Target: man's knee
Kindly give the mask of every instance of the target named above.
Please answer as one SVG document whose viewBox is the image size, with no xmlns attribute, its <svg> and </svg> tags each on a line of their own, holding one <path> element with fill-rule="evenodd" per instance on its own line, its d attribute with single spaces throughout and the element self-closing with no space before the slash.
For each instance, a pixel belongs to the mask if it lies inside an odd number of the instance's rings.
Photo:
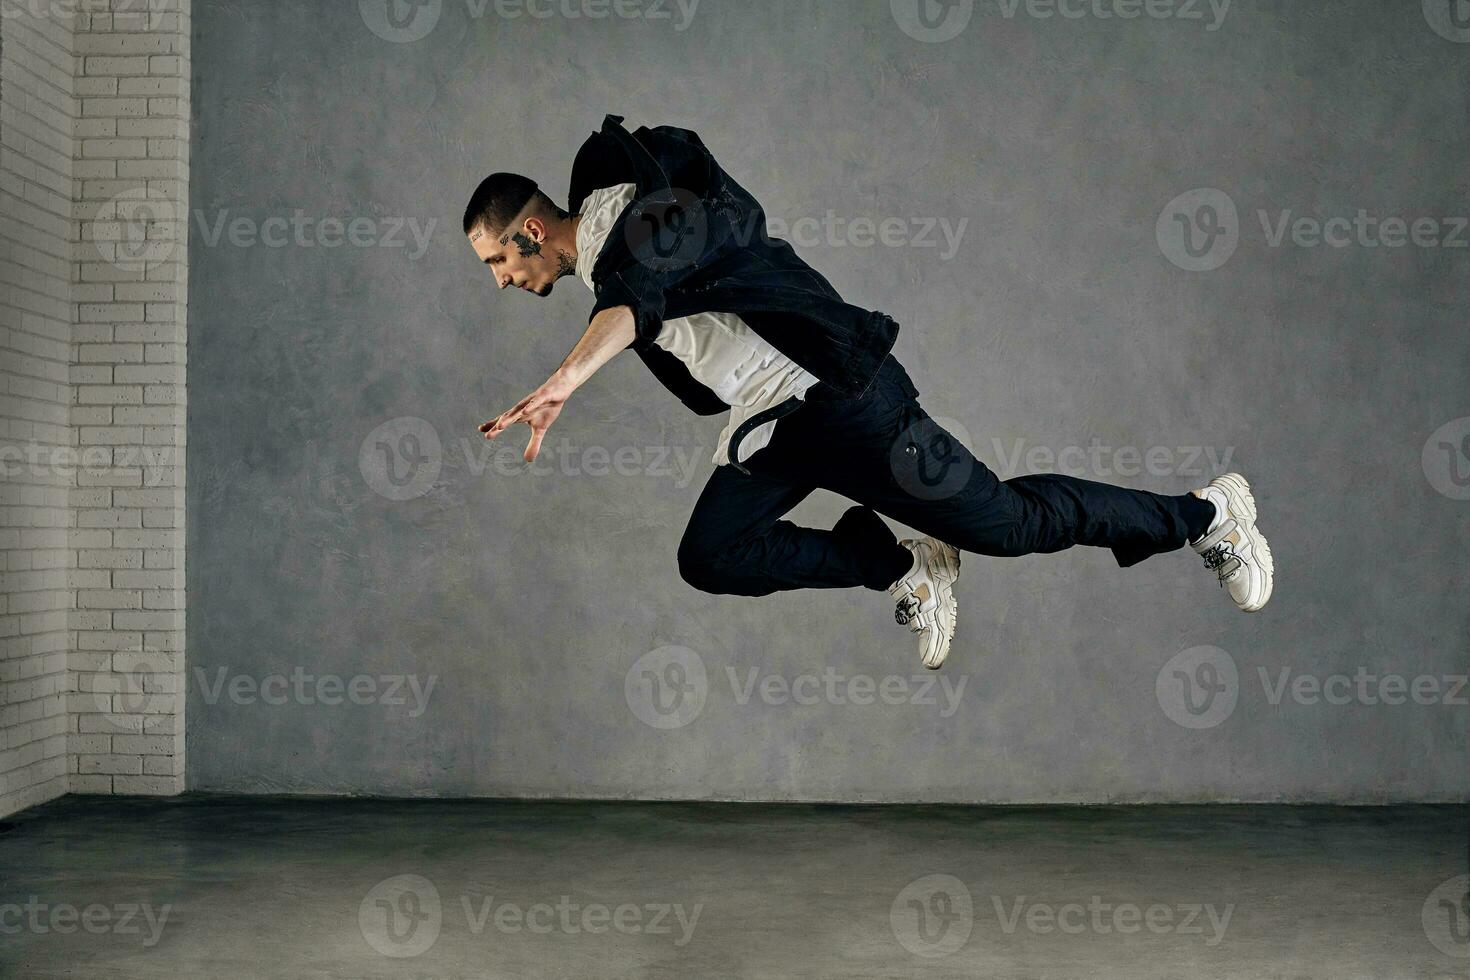
<svg viewBox="0 0 1470 980">
<path fill-rule="evenodd" d="M 698 590 L 714 594 L 729 594 L 730 577 L 725 570 L 725 564 L 721 561 L 719 549 L 712 543 L 686 532 L 677 550 L 677 561 L 681 578 L 688 584 Z"/>
</svg>

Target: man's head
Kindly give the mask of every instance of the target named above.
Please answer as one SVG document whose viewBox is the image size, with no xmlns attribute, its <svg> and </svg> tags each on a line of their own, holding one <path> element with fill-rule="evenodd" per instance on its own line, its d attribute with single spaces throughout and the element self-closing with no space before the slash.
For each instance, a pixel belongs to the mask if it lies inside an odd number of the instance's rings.
<svg viewBox="0 0 1470 980">
<path fill-rule="evenodd" d="M 545 297 L 550 293 L 556 280 L 575 271 L 577 254 L 575 220 L 538 189 L 536 182 L 517 174 L 496 172 L 483 180 L 472 195 L 464 216 L 464 230 L 476 254 L 489 268 L 500 289 L 513 285 Z"/>
</svg>

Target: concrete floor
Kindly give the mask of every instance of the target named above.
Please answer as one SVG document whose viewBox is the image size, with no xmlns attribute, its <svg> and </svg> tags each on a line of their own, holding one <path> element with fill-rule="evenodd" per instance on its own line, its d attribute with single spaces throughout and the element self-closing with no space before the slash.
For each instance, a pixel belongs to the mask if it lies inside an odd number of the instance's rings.
<svg viewBox="0 0 1470 980">
<path fill-rule="evenodd" d="M 66 798 L 14 816 L 0 835 L 0 976 L 35 978 L 563 978 L 1129 978 L 1463 978 L 1470 974 L 1470 932 L 1456 908 L 1466 872 L 1468 807 L 1336 808 L 1271 807 L 993 808 L 323 800 L 189 796 L 177 799 Z"/>
</svg>

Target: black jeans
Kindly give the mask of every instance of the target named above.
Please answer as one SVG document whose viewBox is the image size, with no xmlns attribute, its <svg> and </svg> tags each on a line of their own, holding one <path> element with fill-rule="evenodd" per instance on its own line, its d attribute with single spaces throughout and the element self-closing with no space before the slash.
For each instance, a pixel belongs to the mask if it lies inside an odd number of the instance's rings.
<svg viewBox="0 0 1470 980">
<path fill-rule="evenodd" d="M 912 559 L 877 513 L 966 551 L 1000 557 L 1056 552 L 1079 544 L 1111 548 L 1120 566 L 1130 566 L 1158 553 L 1174 550 L 1204 533 L 1214 514 L 1214 506 L 1191 495 L 1166 496 L 1055 474 L 1000 479 L 930 417 L 919 404 L 917 390 L 901 364 L 889 354 L 870 389 L 861 398 L 809 401 L 777 422 L 771 442 L 744 461 L 748 474 L 728 465 L 718 466 L 702 491 L 678 549 L 679 568 L 686 582 L 706 592 L 757 596 L 788 589 L 855 587 L 885 589 L 909 570 Z M 804 528 L 780 518 L 819 487 L 856 501 L 831 530 Z"/>
</svg>

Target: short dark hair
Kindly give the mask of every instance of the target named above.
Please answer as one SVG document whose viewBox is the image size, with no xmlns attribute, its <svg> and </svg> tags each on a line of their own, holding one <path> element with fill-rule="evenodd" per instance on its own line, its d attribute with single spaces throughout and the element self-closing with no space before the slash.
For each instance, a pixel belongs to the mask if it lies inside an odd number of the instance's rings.
<svg viewBox="0 0 1470 980">
<path fill-rule="evenodd" d="M 519 174 L 498 172 L 487 177 L 478 185 L 469 202 L 464 215 L 464 232 L 467 236 L 477 227 L 482 227 L 489 233 L 500 234 L 528 203 L 535 199 L 541 212 L 563 218 L 570 216 L 540 191 L 536 182 Z"/>
</svg>

